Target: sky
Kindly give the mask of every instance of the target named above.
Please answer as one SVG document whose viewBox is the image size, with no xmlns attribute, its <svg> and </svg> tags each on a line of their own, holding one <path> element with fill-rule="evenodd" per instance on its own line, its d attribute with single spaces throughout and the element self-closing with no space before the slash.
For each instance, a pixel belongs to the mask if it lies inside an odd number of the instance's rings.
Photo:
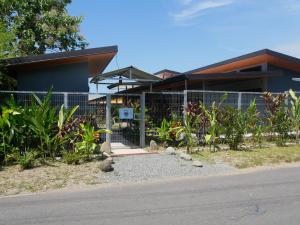
<svg viewBox="0 0 300 225">
<path fill-rule="evenodd" d="M 111 45 L 118 45 L 119 50 L 117 57 L 110 64 L 107 71 L 132 65 L 151 73 L 164 69 L 169 69 L 184 72 L 244 54 L 267 48 L 295 56 L 300 58 L 300 0 L 73 0 L 68 9 L 69 14 L 84 17 L 80 30 L 89 43 L 89 48 Z"/>
</svg>

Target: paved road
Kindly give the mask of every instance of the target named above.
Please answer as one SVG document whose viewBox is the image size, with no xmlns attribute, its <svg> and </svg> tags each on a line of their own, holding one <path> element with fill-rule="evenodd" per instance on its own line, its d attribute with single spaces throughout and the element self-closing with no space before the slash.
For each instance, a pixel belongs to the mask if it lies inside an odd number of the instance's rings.
<svg viewBox="0 0 300 225">
<path fill-rule="evenodd" d="M 204 178 L 195 178 L 126 186 L 108 187 L 81 192 L 53 193 L 29 196 L 4 198 L 0 199 L 0 224 L 6 225 L 15 224 L 48 224 L 63 225 L 67 224 L 78 225 L 120 225 L 146 225 L 150 224 L 173 225 L 242 225 L 265 224 L 280 225 L 284 224 L 295 225 L 300 225 L 300 168 L 289 168 L 276 170 L 228 176 Z"/>
</svg>

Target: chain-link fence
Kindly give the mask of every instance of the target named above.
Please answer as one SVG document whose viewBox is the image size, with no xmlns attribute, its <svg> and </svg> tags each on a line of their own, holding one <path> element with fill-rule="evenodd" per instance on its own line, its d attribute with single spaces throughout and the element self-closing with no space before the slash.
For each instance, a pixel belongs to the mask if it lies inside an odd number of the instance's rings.
<svg viewBox="0 0 300 225">
<path fill-rule="evenodd" d="M 209 107 L 213 102 L 220 103 L 225 106 L 229 106 L 243 110 L 246 110 L 251 101 L 255 100 L 259 112 L 264 116 L 265 108 L 265 104 L 262 95 L 264 93 L 246 92 L 197 91 L 187 90 L 182 92 L 148 92 L 141 94 L 110 94 L 88 93 L 79 93 L 53 92 L 51 96 L 52 105 L 58 109 L 63 105 L 67 108 L 79 105 L 79 109 L 76 112 L 75 116 L 88 116 L 93 118 L 98 128 L 105 128 L 113 130 L 112 136 L 106 134 L 106 140 L 115 143 L 119 142 L 129 146 L 139 146 L 143 147 L 149 143 L 151 139 L 157 138 L 156 128 L 160 126 L 163 119 L 169 120 L 172 119 L 182 120 L 188 103 L 194 103 L 196 104 L 200 102 Z M 37 99 L 33 96 L 35 95 L 42 99 L 48 94 L 45 92 L 0 91 L 0 105 L 4 105 L 12 97 L 17 104 L 24 106 L 28 106 Z M 127 118 L 121 118 L 120 113 L 122 109 L 132 109 L 132 116 Z"/>
</svg>

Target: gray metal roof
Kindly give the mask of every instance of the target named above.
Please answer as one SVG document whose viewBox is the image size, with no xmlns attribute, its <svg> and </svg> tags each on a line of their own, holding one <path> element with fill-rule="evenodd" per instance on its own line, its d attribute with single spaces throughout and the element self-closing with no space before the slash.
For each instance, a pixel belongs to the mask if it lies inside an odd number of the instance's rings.
<svg viewBox="0 0 300 225">
<path fill-rule="evenodd" d="M 105 80 L 114 78 L 120 81 L 121 80 L 131 80 L 136 81 L 142 83 L 151 83 L 159 81 L 163 80 L 162 79 L 151 74 L 141 70 L 135 67 L 131 66 L 128 67 L 116 70 L 95 76 L 91 81 L 91 83 L 98 83 L 98 84 Z"/>
</svg>

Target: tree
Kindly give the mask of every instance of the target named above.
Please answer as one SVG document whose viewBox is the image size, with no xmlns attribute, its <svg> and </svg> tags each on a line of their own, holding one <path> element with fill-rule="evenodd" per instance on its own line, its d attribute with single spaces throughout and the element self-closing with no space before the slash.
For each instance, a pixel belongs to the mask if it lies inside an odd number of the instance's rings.
<svg viewBox="0 0 300 225">
<path fill-rule="evenodd" d="M 3 59 L 15 56 L 13 55 L 13 51 L 14 53 L 13 46 L 14 36 L 13 32 L 8 32 L 3 22 L 0 21 L 0 60 Z"/>
<path fill-rule="evenodd" d="M 28 0 L 24 1 L 16 0 L 0 0 L 0 20 L 5 26 L 7 31 L 15 33 L 14 43 L 16 47 L 15 50 L 15 55 L 19 56 L 41 54 L 45 53 L 47 51 L 67 51 L 80 48 L 81 49 L 85 48 L 87 44 L 83 36 L 80 35 L 79 30 L 79 26 L 82 21 L 82 17 L 71 16 L 68 14 L 66 9 L 67 5 L 71 3 L 71 0 Z"/>
<path fill-rule="evenodd" d="M 13 89 L 16 85 L 16 80 L 10 76 L 7 74 L 9 74 L 6 67 L 5 58 L 13 57 L 14 56 L 13 52 L 14 45 L 12 44 L 14 39 L 14 34 L 11 32 L 7 32 L 7 31 L 4 25 L 0 21 L 0 90 L 9 90 Z"/>
</svg>

